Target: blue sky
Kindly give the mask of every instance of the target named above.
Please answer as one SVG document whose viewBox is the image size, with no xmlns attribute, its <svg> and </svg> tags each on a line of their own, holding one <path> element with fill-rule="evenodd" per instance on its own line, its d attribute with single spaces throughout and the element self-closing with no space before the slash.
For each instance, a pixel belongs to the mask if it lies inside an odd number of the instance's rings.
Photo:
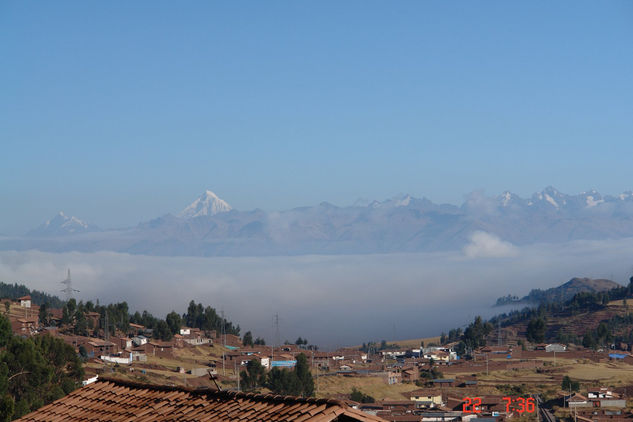
<svg viewBox="0 0 633 422">
<path fill-rule="evenodd" d="M 125 226 L 182 208 L 208 187 L 238 209 L 282 209 L 327 201 L 344 206 L 358 198 L 383 199 L 403 192 L 426 197 L 438 202 L 460 203 L 466 193 L 480 188 L 493 195 L 507 189 L 525 196 L 550 184 L 570 194 L 593 188 L 613 194 L 633 188 L 633 3 L 625 1 L 433 2 L 336 1 L 302 2 L 37 2 L 0 2 L 0 233 L 21 233 L 62 210 L 104 227 Z"/>
</svg>

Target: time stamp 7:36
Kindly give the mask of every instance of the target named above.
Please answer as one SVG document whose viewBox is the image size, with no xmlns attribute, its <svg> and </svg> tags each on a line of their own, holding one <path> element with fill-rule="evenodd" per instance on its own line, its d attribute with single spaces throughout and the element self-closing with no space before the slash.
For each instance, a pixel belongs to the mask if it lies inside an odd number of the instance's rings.
<svg viewBox="0 0 633 422">
<path fill-rule="evenodd" d="M 520 414 L 527 413 L 532 413 L 536 411 L 536 403 L 534 398 L 512 397 L 503 397 L 503 399 L 506 403 L 506 413 L 515 412 Z M 482 413 L 482 397 L 465 397 L 463 400 L 463 413 Z"/>
</svg>

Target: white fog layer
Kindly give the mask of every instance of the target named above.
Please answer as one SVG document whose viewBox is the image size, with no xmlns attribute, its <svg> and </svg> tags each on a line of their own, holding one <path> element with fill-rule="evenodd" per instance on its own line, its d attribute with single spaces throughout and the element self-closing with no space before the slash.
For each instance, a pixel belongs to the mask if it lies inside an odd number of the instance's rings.
<svg viewBox="0 0 633 422">
<path fill-rule="evenodd" d="M 36 251 L 0 251 L 0 281 L 25 283 L 30 288 L 62 296 L 60 281 L 65 278 L 67 268 L 71 268 L 74 288 L 78 289 L 77 299 L 107 302 L 127 301 L 132 311 L 145 309 L 162 318 L 171 309 L 183 314 L 192 299 L 225 311 L 227 318 L 240 325 L 243 333 L 249 329 L 257 336 L 272 339 L 272 315 L 279 313 L 281 340 L 294 341 L 299 335 L 325 347 L 359 344 L 366 341 L 414 338 L 434 335 L 465 324 L 478 314 L 490 317 L 500 309 L 490 307 L 498 297 L 509 294 L 526 295 L 530 289 L 554 287 L 574 277 L 610 278 L 621 284 L 627 283 L 633 267 L 633 238 L 604 241 L 578 241 L 555 245 L 545 244 L 518 247 L 482 232 L 473 235 L 470 243 L 461 252 L 331 256 L 207 258 L 141 256 L 110 252 L 84 253 L 48 253 Z M 443 314 L 441 321 L 435 316 Z"/>
</svg>

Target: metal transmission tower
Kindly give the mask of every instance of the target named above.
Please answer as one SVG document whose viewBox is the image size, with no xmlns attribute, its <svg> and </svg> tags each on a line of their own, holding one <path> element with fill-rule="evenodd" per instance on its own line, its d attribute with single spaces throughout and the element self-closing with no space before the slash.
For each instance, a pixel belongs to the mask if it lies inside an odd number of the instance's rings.
<svg viewBox="0 0 633 422">
<path fill-rule="evenodd" d="M 64 280 L 60 282 L 66 286 L 64 289 L 60 290 L 66 294 L 66 299 L 69 300 L 73 297 L 73 293 L 75 292 L 79 292 L 79 290 L 74 289 L 72 286 L 72 282 L 70 273 L 70 269 L 68 269 L 67 278 Z"/>
</svg>

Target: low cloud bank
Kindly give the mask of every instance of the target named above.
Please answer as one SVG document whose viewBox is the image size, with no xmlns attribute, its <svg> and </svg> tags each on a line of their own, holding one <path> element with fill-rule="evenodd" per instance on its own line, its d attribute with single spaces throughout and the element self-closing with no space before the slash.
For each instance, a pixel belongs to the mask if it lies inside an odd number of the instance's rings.
<svg viewBox="0 0 633 422">
<path fill-rule="evenodd" d="M 273 338 L 272 315 L 279 313 L 281 340 L 294 341 L 299 335 L 326 347 L 358 344 L 367 341 L 413 338 L 433 335 L 467 323 L 478 314 L 489 316 L 499 311 L 490 307 L 497 297 L 512 294 L 525 295 L 533 288 L 548 288 L 562 283 L 575 276 L 604 277 L 625 284 L 633 268 L 633 239 L 547 244 L 517 247 L 484 232 L 475 233 L 463 253 L 428 253 L 375 255 L 242 258 L 200 258 L 139 256 L 109 252 L 87 253 L 0 252 L 0 281 L 19 283 L 60 296 L 66 269 L 71 268 L 78 299 L 106 302 L 126 300 L 133 310 L 147 310 L 161 317 L 173 309 L 182 314 L 192 299 L 225 311 L 228 318 L 240 324 L 243 332 L 250 330 L 257 336 Z"/>
<path fill-rule="evenodd" d="M 482 231 L 475 231 L 470 237 L 470 243 L 465 246 L 463 250 L 466 256 L 472 258 L 495 258 L 512 257 L 518 255 L 518 249 L 510 243 L 502 240 L 498 237 L 492 234 Z"/>
</svg>

